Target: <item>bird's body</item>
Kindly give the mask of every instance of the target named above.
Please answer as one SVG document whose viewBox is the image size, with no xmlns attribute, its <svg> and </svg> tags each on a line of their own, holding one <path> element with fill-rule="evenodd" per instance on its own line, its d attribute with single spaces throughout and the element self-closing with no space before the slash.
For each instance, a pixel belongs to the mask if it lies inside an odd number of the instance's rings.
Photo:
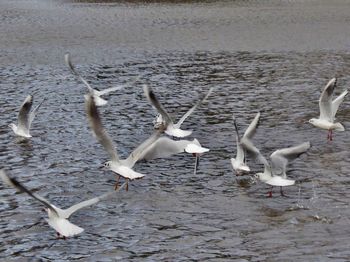
<svg viewBox="0 0 350 262">
<path fill-rule="evenodd" d="M 101 98 L 102 95 L 106 95 L 111 92 L 118 91 L 125 87 L 123 86 L 118 86 L 105 89 L 100 91 L 93 88 L 91 86 L 76 70 L 72 63 L 70 59 L 70 54 L 68 53 L 66 54 L 65 55 L 65 61 L 70 70 L 87 88 L 89 92 L 89 94 L 93 96 L 96 106 L 103 106 L 107 104 L 107 100 Z M 84 94 L 85 100 L 87 100 L 89 95 L 87 93 L 85 96 Z M 130 84 L 135 83 L 138 79 L 137 77 L 135 80 L 130 83 Z"/>
<path fill-rule="evenodd" d="M 28 95 L 21 106 L 18 114 L 18 118 L 17 125 L 13 124 L 14 123 L 9 124 L 9 126 L 13 131 L 16 135 L 25 138 L 31 138 L 30 129 L 32 122 L 33 121 L 38 110 L 44 101 L 44 100 L 35 108 L 31 111 L 30 112 L 32 105 L 33 101 L 33 97 L 32 95 Z"/>
<path fill-rule="evenodd" d="M 319 102 L 320 115 L 319 118 L 313 118 L 309 120 L 311 124 L 322 129 L 328 130 L 328 135 L 327 139 L 331 141 L 333 139 L 332 132 L 333 130 L 338 131 L 344 131 L 345 129 L 341 123 L 337 122 L 335 124 L 335 116 L 340 105 L 343 101 L 345 97 L 348 93 L 348 90 L 343 91 L 336 99 L 332 100 L 334 91 L 336 84 L 336 78 L 333 78 L 328 82 L 323 91 L 320 97 Z"/>
<path fill-rule="evenodd" d="M 132 180 L 137 179 L 144 177 L 144 175 L 133 170 L 132 169 L 136 162 L 140 160 L 143 154 L 160 136 L 163 131 L 163 129 L 158 130 L 155 132 L 146 140 L 141 144 L 130 154 L 128 158 L 123 160 L 119 158 L 116 150 L 112 140 L 109 136 L 107 132 L 104 128 L 96 106 L 94 102 L 94 98 L 91 94 L 86 101 L 86 110 L 88 119 L 92 130 L 96 138 L 109 154 L 111 159 L 110 161 L 107 161 L 105 165 L 112 171 L 123 177 L 128 180 Z"/>
<path fill-rule="evenodd" d="M 260 117 L 260 113 L 257 113 L 257 114 L 254 119 L 248 127 L 245 132 L 242 138 L 240 138 L 235 118 L 234 119 L 234 124 L 236 133 L 236 137 L 237 151 L 236 158 L 231 158 L 231 164 L 237 175 L 242 175 L 246 174 L 250 172 L 250 168 L 249 167 L 246 163 L 246 158 L 244 150 L 241 144 L 241 139 L 245 140 L 246 139 L 252 139 L 255 133 Z"/>
<path fill-rule="evenodd" d="M 156 128 L 161 124 L 166 125 L 167 127 L 165 131 L 166 134 L 170 136 L 176 137 L 180 137 L 180 138 L 188 136 L 192 134 L 192 130 L 182 130 L 181 127 L 182 123 L 187 119 L 187 117 L 191 115 L 196 108 L 208 98 L 212 91 L 212 87 L 205 96 L 201 99 L 189 110 L 185 113 L 177 123 L 174 123 L 172 119 L 158 100 L 151 88 L 145 85 L 144 84 L 144 89 L 146 96 L 150 102 L 151 102 L 161 116 L 157 116 L 156 122 L 154 126 Z"/>
<path fill-rule="evenodd" d="M 43 204 L 46 208 L 48 215 L 48 219 L 45 219 L 48 223 L 60 236 L 64 237 L 68 237 L 73 236 L 79 234 L 84 231 L 84 229 L 71 223 L 68 219 L 72 214 L 81 209 L 92 205 L 113 195 L 117 191 L 112 191 L 105 194 L 104 195 L 87 200 L 74 205 L 67 209 L 61 209 L 50 203 L 42 197 L 34 193 L 21 184 L 16 179 L 8 177 L 4 171 L 0 169 L 0 176 L 4 183 L 17 189 L 18 191 L 27 193 L 30 196 Z"/>
</svg>

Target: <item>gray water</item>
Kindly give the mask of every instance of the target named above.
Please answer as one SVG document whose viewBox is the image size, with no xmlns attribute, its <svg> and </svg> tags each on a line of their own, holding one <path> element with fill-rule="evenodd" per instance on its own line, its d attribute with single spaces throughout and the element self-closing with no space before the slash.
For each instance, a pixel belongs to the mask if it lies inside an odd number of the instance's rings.
<svg viewBox="0 0 350 262">
<path fill-rule="evenodd" d="M 108 95 L 108 106 L 100 108 L 103 121 L 121 156 L 125 157 L 153 132 L 152 123 L 155 113 L 143 95 L 142 84 L 149 83 L 174 118 L 178 118 L 189 109 L 201 94 L 214 87 L 213 95 L 184 124 L 184 129 L 194 129 L 191 138 L 196 138 L 211 151 L 202 156 L 197 174 L 193 175 L 194 159 L 188 155 L 177 155 L 170 158 L 137 163 L 134 169 L 147 175 L 144 179 L 132 182 L 128 192 L 122 191 L 117 196 L 74 214 L 69 221 L 86 229 L 81 235 L 65 240 L 57 240 L 54 232 L 44 220 L 46 216 L 39 203 L 0 183 L 0 260 L 114 261 L 118 259 L 140 261 L 346 261 L 350 258 L 349 225 L 349 152 L 350 138 L 348 131 L 335 133 L 334 141 L 328 143 L 326 131 L 312 127 L 307 120 L 318 115 L 318 100 L 323 87 L 331 77 L 338 77 L 337 93 L 350 86 L 350 55 L 348 49 L 350 6 L 346 1 L 298 1 L 239 1 L 171 3 L 167 2 L 145 3 L 140 2 L 104 3 L 57 1 L 27 1 L 2 1 L 1 31 L 7 36 L 1 39 L 0 86 L 0 154 L 1 166 L 21 182 L 56 205 L 63 208 L 113 189 L 115 174 L 99 169 L 109 157 L 93 136 L 86 119 L 83 95 L 86 88 L 70 74 L 63 60 L 64 52 L 69 51 L 77 68 L 95 88 L 102 89 L 126 82 L 136 76 L 143 76 L 137 84 Z M 298 181 L 296 185 L 285 189 L 285 198 L 275 188 L 273 198 L 267 198 L 268 186 L 248 178 L 238 179 L 232 170 L 230 158 L 235 156 L 236 149 L 232 117 L 234 113 L 242 133 L 259 110 L 261 121 L 254 141 L 266 157 L 277 149 L 311 141 L 312 148 L 289 166 L 289 177 Z M 46 98 L 33 124 L 31 133 L 34 137 L 25 143 L 16 139 L 7 125 L 15 121 L 19 106 L 28 94 L 37 92 L 33 105 Z M 349 102 L 346 97 L 336 117 L 345 127 L 349 127 Z M 264 167 L 249 158 L 250 167 L 257 172 Z"/>
</svg>

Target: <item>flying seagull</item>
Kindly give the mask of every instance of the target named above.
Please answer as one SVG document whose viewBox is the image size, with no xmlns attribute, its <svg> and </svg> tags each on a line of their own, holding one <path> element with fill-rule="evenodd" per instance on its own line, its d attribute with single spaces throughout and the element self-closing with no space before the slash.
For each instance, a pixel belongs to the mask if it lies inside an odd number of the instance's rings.
<svg viewBox="0 0 350 262">
<path fill-rule="evenodd" d="M 348 90 L 343 91 L 336 99 L 332 100 L 335 87 L 337 82 L 336 78 L 332 78 L 327 84 L 324 89 L 320 97 L 319 102 L 320 114 L 319 118 L 313 118 L 309 120 L 309 123 L 319 128 L 328 130 L 328 134 L 327 138 L 328 142 L 333 140 L 333 130 L 340 131 L 344 131 L 345 129 L 342 124 L 338 122 L 334 123 L 336 114 L 340 104 L 342 103 L 345 97 L 348 93 Z"/>
<path fill-rule="evenodd" d="M 172 119 L 161 104 L 160 103 L 154 93 L 152 89 L 146 85 L 144 85 L 144 91 L 148 99 L 157 110 L 161 117 L 157 116 L 157 119 L 155 124 L 155 128 L 158 128 L 157 127 L 161 122 L 166 123 L 167 127 L 166 131 L 164 132 L 170 136 L 177 137 L 184 137 L 188 136 L 193 132 L 190 130 L 182 130 L 181 127 L 182 123 L 191 115 L 196 108 L 208 98 L 211 93 L 213 89 L 212 87 L 205 96 L 201 99 L 189 110 L 185 113 L 177 123 L 174 123 Z"/>
<path fill-rule="evenodd" d="M 171 156 L 175 154 L 186 152 L 192 154 L 195 158 L 195 165 L 194 174 L 196 174 L 197 166 L 198 166 L 199 158 L 202 154 L 209 151 L 209 149 L 202 147 L 197 139 L 193 139 L 193 141 L 189 140 L 173 140 L 167 137 L 161 137 L 144 151 L 142 156 L 140 157 L 141 159 L 150 160 L 158 158 L 166 158 Z"/>
<path fill-rule="evenodd" d="M 231 164 L 237 175 L 242 175 L 250 172 L 250 168 L 249 167 L 246 163 L 246 158 L 244 150 L 241 144 L 241 137 L 240 139 L 238 128 L 235 117 L 233 117 L 233 118 L 236 134 L 237 153 L 236 158 L 231 158 Z M 260 112 L 258 112 L 253 120 L 246 130 L 242 138 L 243 139 L 247 139 L 251 140 L 253 137 L 256 131 L 260 116 Z"/>
<path fill-rule="evenodd" d="M 103 126 L 97 107 L 94 100 L 94 96 L 89 93 L 86 103 L 86 109 L 87 115 L 90 125 L 95 137 L 98 141 L 104 148 L 110 156 L 111 160 L 106 162 L 104 165 L 117 174 L 116 189 L 118 186 L 120 176 L 124 177 L 127 182 L 126 186 L 126 190 L 128 190 L 128 180 L 140 179 L 145 176 L 143 174 L 136 172 L 132 169 L 136 162 L 140 160 L 143 153 L 150 146 L 157 140 L 164 131 L 162 128 L 156 131 L 146 140 L 141 144 L 129 155 L 127 159 L 121 160 L 118 155 L 112 140 Z"/>
<path fill-rule="evenodd" d="M 45 99 L 30 112 L 32 105 L 33 101 L 33 97 L 32 95 L 28 95 L 21 106 L 18 115 L 18 120 L 17 127 L 14 123 L 9 124 L 9 126 L 17 136 L 23 137 L 26 138 L 31 138 L 30 131 L 31 124 L 35 117 L 38 110 L 42 104 L 45 100 Z"/>
<path fill-rule="evenodd" d="M 4 170 L 0 170 L 0 176 L 4 183 L 15 188 L 20 192 L 24 192 L 44 205 L 46 210 L 48 214 L 48 219 L 45 219 L 48 223 L 57 233 L 57 238 L 64 238 L 73 236 L 82 233 L 84 229 L 71 223 L 68 219 L 71 215 L 82 208 L 90 206 L 108 198 L 116 193 L 118 191 L 112 191 L 104 194 L 98 197 L 93 198 L 79 203 L 74 205 L 67 209 L 61 209 L 50 203 L 44 198 L 34 193 L 28 189 L 19 182 L 14 178 L 7 176 Z M 125 183 L 119 188 L 121 188 L 127 183 Z"/>
<path fill-rule="evenodd" d="M 76 70 L 70 59 L 70 54 L 66 52 L 65 57 L 65 61 L 70 70 L 75 76 L 79 78 L 79 79 L 87 88 L 90 94 L 91 93 L 94 97 L 96 106 L 103 106 L 107 104 L 107 100 L 104 99 L 99 96 L 105 95 L 111 92 L 118 91 L 125 87 L 123 86 L 118 86 L 105 89 L 101 91 L 92 88 L 90 85 Z M 136 77 L 129 85 L 130 85 L 136 82 L 139 78 L 140 77 Z M 84 95 L 85 99 L 87 99 L 87 95 Z"/>
</svg>

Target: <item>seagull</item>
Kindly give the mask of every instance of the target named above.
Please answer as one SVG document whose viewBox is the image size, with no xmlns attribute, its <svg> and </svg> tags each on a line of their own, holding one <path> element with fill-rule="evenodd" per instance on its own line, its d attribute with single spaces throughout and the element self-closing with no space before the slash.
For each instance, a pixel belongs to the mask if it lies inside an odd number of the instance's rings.
<svg viewBox="0 0 350 262">
<path fill-rule="evenodd" d="M 75 68 L 71 62 L 69 53 L 65 53 L 65 61 L 67 65 L 70 69 L 73 74 L 79 78 L 81 82 L 83 82 L 89 91 L 89 92 L 93 94 L 95 100 L 95 104 L 98 106 L 103 106 L 107 104 L 106 100 L 100 97 L 101 96 L 109 93 L 115 91 L 121 90 L 125 86 L 119 86 L 113 87 L 100 91 L 92 88 L 88 82 L 77 72 Z M 132 84 L 136 82 L 139 78 L 138 76 L 137 78 L 133 80 L 130 84 Z M 85 99 L 87 99 L 87 95 L 84 95 Z"/>
<path fill-rule="evenodd" d="M 84 229 L 71 223 L 68 219 L 72 214 L 81 209 L 92 205 L 97 203 L 102 200 L 104 200 L 116 193 L 117 191 L 108 192 L 98 197 L 93 198 L 79 203 L 74 205 L 67 209 L 61 209 L 50 203 L 45 199 L 29 190 L 14 178 L 10 178 L 5 172 L 4 170 L 0 170 L 0 176 L 4 183 L 17 189 L 18 191 L 27 193 L 30 196 L 42 203 L 46 207 L 45 209 L 48 214 L 48 219 L 45 219 L 48 223 L 57 233 L 57 237 L 65 239 L 66 237 L 70 237 L 82 233 Z M 125 183 L 119 188 L 121 189 L 127 183 Z"/>
<path fill-rule="evenodd" d="M 123 160 L 119 159 L 119 157 L 116 151 L 112 140 L 103 126 L 97 107 L 95 103 L 93 95 L 89 94 L 86 103 L 86 110 L 88 119 L 92 130 L 95 136 L 99 143 L 103 146 L 110 156 L 111 160 L 106 162 L 105 166 L 117 174 L 117 180 L 115 188 L 118 189 L 119 180 L 120 176 L 124 177 L 127 182 L 126 186 L 126 190 L 128 190 L 128 180 L 140 179 L 145 176 L 143 174 L 136 172 L 132 169 L 136 162 L 140 160 L 143 153 L 150 146 L 157 140 L 164 131 L 163 128 L 154 132 L 149 138 L 142 143 L 129 155 L 127 159 Z"/>
<path fill-rule="evenodd" d="M 21 106 L 20 110 L 18 114 L 18 126 L 12 123 L 9 126 L 17 136 L 23 137 L 26 138 L 31 138 L 30 131 L 31 124 L 35 117 L 38 110 L 42 104 L 45 100 L 44 98 L 41 103 L 37 106 L 30 112 L 32 105 L 33 101 L 33 97 L 32 95 L 28 95 Z"/>
<path fill-rule="evenodd" d="M 213 89 L 212 87 L 207 94 L 201 99 L 189 110 L 183 115 L 179 121 L 175 124 L 168 113 L 165 110 L 158 100 L 154 93 L 152 89 L 146 85 L 144 85 L 144 92 L 145 92 L 148 99 L 157 110 L 161 117 L 157 117 L 157 121 L 156 122 L 155 127 L 160 123 L 156 123 L 160 121 L 167 124 L 167 128 L 164 132 L 170 136 L 177 137 L 184 137 L 189 136 L 192 132 L 192 130 L 182 130 L 181 127 L 182 123 L 186 120 L 187 117 L 191 115 L 196 108 L 208 98 L 211 93 Z"/>
<path fill-rule="evenodd" d="M 320 97 L 319 102 L 320 114 L 319 118 L 313 118 L 309 120 L 309 123 L 319 128 L 328 130 L 327 141 L 332 141 L 333 137 L 332 130 L 340 131 L 344 131 L 345 129 L 342 124 L 338 122 L 334 123 L 336 114 L 340 104 L 342 103 L 345 97 L 348 93 L 348 90 L 343 91 L 337 98 L 332 101 L 334 89 L 336 85 L 336 78 L 332 78 L 327 84 L 324 89 Z"/>
<path fill-rule="evenodd" d="M 202 154 L 209 151 L 209 149 L 201 146 L 198 140 L 194 139 L 193 141 L 187 140 L 173 140 L 167 137 L 161 137 L 144 151 L 140 159 L 150 160 L 160 158 L 166 158 L 179 153 L 186 152 L 191 154 L 196 157 L 195 164 L 194 173 L 195 175 L 198 166 L 199 158 Z"/>
<path fill-rule="evenodd" d="M 286 174 L 286 170 L 288 163 L 299 157 L 300 155 L 304 153 L 311 147 L 310 142 L 305 142 L 296 146 L 277 150 L 270 154 L 271 166 L 265 157 L 259 151 L 248 137 L 241 138 L 241 144 L 243 148 L 250 154 L 258 158 L 261 163 L 264 164 L 264 173 L 257 173 L 256 176 L 258 178 L 263 182 L 271 186 L 271 190 L 269 192 L 269 197 L 272 197 L 272 186 L 279 186 L 281 195 L 284 195 L 281 187 L 294 185 L 296 181 L 288 179 Z"/>
<path fill-rule="evenodd" d="M 246 162 L 246 158 L 244 150 L 241 144 L 238 128 L 235 117 L 233 116 L 234 125 L 235 127 L 236 135 L 237 153 L 236 158 L 231 158 L 231 163 L 237 175 L 242 175 L 250 172 L 250 168 L 247 166 Z M 255 117 L 254 119 L 248 127 L 245 132 L 242 139 L 252 139 L 256 131 L 260 116 L 260 112 L 258 112 Z"/>
</svg>

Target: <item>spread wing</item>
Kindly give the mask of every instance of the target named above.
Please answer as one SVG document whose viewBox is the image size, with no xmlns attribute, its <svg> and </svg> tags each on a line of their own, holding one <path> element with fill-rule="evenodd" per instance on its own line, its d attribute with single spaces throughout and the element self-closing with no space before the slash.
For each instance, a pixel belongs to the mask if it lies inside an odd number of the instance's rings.
<svg viewBox="0 0 350 262">
<path fill-rule="evenodd" d="M 18 116 L 18 128 L 24 130 L 29 130 L 30 126 L 30 112 L 32 105 L 33 101 L 33 97 L 30 95 L 28 95 L 21 106 L 20 109 Z"/>
<path fill-rule="evenodd" d="M 337 98 L 332 101 L 332 119 L 334 122 L 335 116 L 340 105 L 343 101 L 345 97 L 348 93 L 348 90 L 346 90 L 340 94 Z"/>
<path fill-rule="evenodd" d="M 195 109 L 203 103 L 209 96 L 212 92 L 213 88 L 210 88 L 210 89 L 206 95 L 201 99 L 189 110 L 184 114 L 181 118 L 174 126 L 176 128 L 180 128 L 180 127 L 182 124 L 187 118 L 187 117 L 191 115 Z"/>
<path fill-rule="evenodd" d="M 83 82 L 88 89 L 90 93 L 95 91 L 83 77 L 77 72 L 75 68 L 71 62 L 70 58 L 70 54 L 68 53 L 66 53 L 65 56 L 65 61 L 67 65 L 70 69 L 73 74 L 79 78 L 81 82 Z"/>
<path fill-rule="evenodd" d="M 127 182 L 125 182 L 117 189 L 119 190 L 114 190 L 106 193 L 100 196 L 84 201 L 74 205 L 67 209 L 63 210 L 62 210 L 64 218 L 68 219 L 72 214 L 81 209 L 92 205 L 97 203 L 110 197 L 114 195 L 118 192 L 125 186 Z"/>
<path fill-rule="evenodd" d="M 236 134 L 236 141 L 237 147 L 236 160 L 242 163 L 243 163 L 245 159 L 245 155 L 243 147 L 242 147 L 240 138 L 239 134 L 238 125 L 237 125 L 235 117 L 233 116 L 234 125 Z"/>
<path fill-rule="evenodd" d="M 258 112 L 253 120 L 246 130 L 244 134 L 244 138 L 245 137 L 249 139 L 252 139 L 256 132 L 260 118 L 260 112 Z"/>
<path fill-rule="evenodd" d="M 96 93 L 97 92 L 99 96 L 107 94 L 111 92 L 117 91 L 122 89 L 126 86 L 128 86 L 136 83 L 140 78 L 140 76 L 138 76 L 134 78 L 131 82 L 124 85 L 121 85 L 113 87 L 98 91 L 96 89 Z"/>
<path fill-rule="evenodd" d="M 334 89 L 336 85 L 336 78 L 334 78 L 330 80 L 325 87 L 320 97 L 319 101 L 320 115 L 320 119 L 326 120 L 332 122 L 332 100 Z"/>
<path fill-rule="evenodd" d="M 99 143 L 103 146 L 110 156 L 112 161 L 119 162 L 119 158 L 115 149 L 113 142 L 104 128 L 96 105 L 94 101 L 94 97 L 89 93 L 85 103 L 86 105 L 86 111 L 90 126 L 93 131 L 94 134 Z"/>
<path fill-rule="evenodd" d="M 45 100 L 44 98 L 41 103 L 34 108 L 34 111 L 33 109 L 29 116 L 29 129 L 31 125 L 31 124 L 35 117 L 38 110 Z"/>
<path fill-rule="evenodd" d="M 32 192 L 21 184 L 16 179 L 8 177 L 4 171 L 5 170 L 0 170 L 0 177 L 2 178 L 3 182 L 17 189 L 18 191 L 27 193 L 30 196 L 40 202 L 48 208 L 58 216 L 58 214 L 55 207 L 51 204 L 45 199 L 38 195 Z"/>
<path fill-rule="evenodd" d="M 146 85 L 144 85 L 143 88 L 146 96 L 149 101 L 157 110 L 162 116 L 164 120 L 167 124 L 173 124 L 173 122 L 170 116 L 165 110 L 158 100 L 154 93 L 152 89 Z"/>
<path fill-rule="evenodd" d="M 270 158 L 274 172 L 282 173 L 283 176 L 285 176 L 286 168 L 289 162 L 290 162 L 294 160 L 307 151 L 311 146 L 310 142 L 306 142 L 296 146 L 277 150 L 271 154 Z"/>
</svg>

